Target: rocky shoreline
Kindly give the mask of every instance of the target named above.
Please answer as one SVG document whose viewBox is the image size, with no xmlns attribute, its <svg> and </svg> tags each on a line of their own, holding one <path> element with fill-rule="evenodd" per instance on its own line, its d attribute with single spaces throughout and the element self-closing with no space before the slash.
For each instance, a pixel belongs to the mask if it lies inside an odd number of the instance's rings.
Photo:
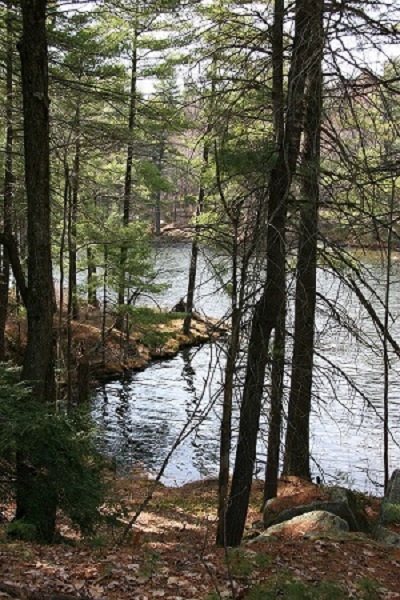
<svg viewBox="0 0 400 600">
<path fill-rule="evenodd" d="M 248 543 L 271 542 L 280 538 L 299 538 L 313 540 L 328 538 L 342 541 L 358 539 L 365 540 L 369 538 L 385 545 L 400 547 L 400 470 L 394 470 L 387 491 L 377 514 L 373 514 L 365 495 L 340 486 L 322 486 L 296 478 L 284 478 L 285 485 L 289 485 L 290 493 L 281 493 L 267 502 L 263 512 L 263 520 L 253 523 L 253 531 L 249 537 Z"/>
</svg>

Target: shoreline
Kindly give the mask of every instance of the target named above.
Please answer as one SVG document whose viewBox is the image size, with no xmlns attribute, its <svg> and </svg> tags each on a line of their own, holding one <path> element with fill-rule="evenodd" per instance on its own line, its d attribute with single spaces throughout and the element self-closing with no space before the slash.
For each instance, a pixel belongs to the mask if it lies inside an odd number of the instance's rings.
<svg viewBox="0 0 400 600">
<path fill-rule="evenodd" d="M 185 314 L 158 310 L 142 306 L 138 311 L 138 317 L 127 334 L 116 329 L 112 316 L 108 316 L 105 331 L 102 331 L 102 319 L 99 310 L 91 314 L 83 307 L 81 320 L 68 322 L 64 316 L 61 325 L 56 316 L 53 329 L 58 331 L 57 367 L 61 373 L 57 384 L 63 389 L 67 384 L 66 364 L 68 330 L 70 326 L 71 344 L 71 371 L 69 375 L 76 388 L 80 368 L 85 370 L 90 392 L 97 384 L 126 377 L 131 373 L 143 371 L 154 362 L 172 359 L 184 348 L 197 346 L 217 340 L 228 333 L 229 326 L 214 318 L 203 317 L 195 313 L 192 319 L 190 335 L 186 336 L 182 331 Z M 27 325 L 25 319 L 18 319 L 11 313 L 6 332 L 6 361 L 18 366 L 22 363 L 27 337 Z"/>
</svg>

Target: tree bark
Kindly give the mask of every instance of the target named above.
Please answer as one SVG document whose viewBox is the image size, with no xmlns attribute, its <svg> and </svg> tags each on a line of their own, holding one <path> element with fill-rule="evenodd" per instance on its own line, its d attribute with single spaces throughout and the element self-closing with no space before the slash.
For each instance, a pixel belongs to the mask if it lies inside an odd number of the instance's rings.
<svg viewBox="0 0 400 600">
<path fill-rule="evenodd" d="M 196 210 L 196 222 L 194 235 L 191 247 L 191 256 L 188 281 L 188 288 L 186 304 L 186 314 L 183 325 L 183 332 L 186 336 L 190 334 L 191 321 L 194 307 L 194 297 L 196 282 L 197 268 L 198 246 L 199 227 L 197 219 L 203 211 L 204 207 L 205 193 L 204 180 L 204 173 L 208 165 L 209 155 L 209 143 L 207 138 L 203 150 L 203 160 L 201 178 L 199 190 L 198 199 Z M 206 136 L 211 132 L 211 125 L 208 123 Z"/>
<path fill-rule="evenodd" d="M 96 290 L 96 268 L 93 249 L 89 245 L 87 248 L 87 279 L 88 283 L 87 296 L 88 304 L 89 306 L 98 307 L 98 302 Z"/>
<path fill-rule="evenodd" d="M 317 257 L 317 245 L 320 163 L 320 139 L 322 112 L 322 58 L 324 42 L 323 21 L 323 0 L 316 0 L 312 17 L 314 56 L 311 64 L 307 94 L 307 110 L 304 131 L 304 148 L 301 173 L 302 189 L 302 197 L 299 245 L 296 280 L 295 318 L 291 384 L 289 401 L 284 463 L 284 474 L 310 479 L 309 450 L 309 428 L 313 372 Z"/>
<path fill-rule="evenodd" d="M 271 387 L 270 410 L 268 437 L 267 460 L 266 464 L 264 488 L 263 501 L 263 507 L 269 499 L 277 496 L 278 486 L 282 420 L 282 403 L 284 380 L 285 354 L 285 318 L 286 312 L 283 307 L 282 313 L 279 318 L 276 326 L 272 358 Z"/>
<path fill-rule="evenodd" d="M 80 108 L 81 100 L 78 96 L 75 118 L 76 135 L 75 146 L 75 152 L 71 182 L 71 190 L 69 206 L 68 241 L 69 265 L 68 305 L 68 317 L 73 320 L 79 320 L 79 310 L 77 280 L 77 228 L 80 169 L 81 144 L 80 133 Z"/>
<path fill-rule="evenodd" d="M 49 131 L 48 65 L 47 56 L 46 18 L 46 0 L 21 0 L 23 27 L 20 46 L 23 98 L 25 166 L 28 225 L 28 286 L 27 305 L 28 337 L 21 378 L 30 384 L 34 401 L 40 403 L 53 403 L 55 395 L 53 336 L 53 319 L 54 297 L 52 273 L 50 223 Z M 51 542 L 55 531 L 56 499 L 45 475 L 27 463 L 23 454 L 23 440 L 21 440 L 17 455 L 17 507 L 16 516 L 36 525 L 41 538 Z M 41 499 L 40 512 L 37 505 L 38 495 Z"/>
<path fill-rule="evenodd" d="M 267 254 L 266 259 L 267 271 L 266 280 L 261 297 L 256 304 L 252 320 L 244 388 L 240 416 L 238 444 L 226 519 L 226 542 L 228 546 L 236 546 L 240 544 L 243 534 L 250 496 L 256 452 L 256 448 L 270 338 L 285 300 L 285 230 L 288 195 L 298 159 L 303 120 L 305 83 L 312 53 L 312 17 L 315 7 L 316 0 L 297 0 L 296 5 L 295 28 L 291 66 L 289 74 L 285 134 L 280 146 L 276 164 L 271 171 L 268 196 Z"/>
<path fill-rule="evenodd" d="M 129 225 L 131 216 L 132 181 L 133 159 L 134 147 L 133 136 L 136 120 L 137 81 L 137 45 L 138 31 L 136 23 L 134 31 L 134 41 L 132 53 L 131 70 L 131 82 L 128 125 L 128 136 L 127 155 L 125 175 L 124 188 L 123 213 L 123 224 L 125 227 Z M 120 281 L 118 293 L 118 302 L 119 308 L 125 304 L 125 267 L 127 259 L 127 248 L 122 245 L 120 257 Z M 124 319 L 123 315 L 118 315 L 116 322 L 116 328 L 123 331 Z"/>
<path fill-rule="evenodd" d="M 285 337 L 286 297 L 282 302 L 281 310 L 276 328 L 272 356 L 271 391 L 268 442 L 263 504 L 270 498 L 276 496 L 278 484 L 280 448 L 281 438 L 282 402 L 285 352 Z M 274 20 L 272 32 L 272 58 L 273 80 L 272 96 L 275 140 L 278 148 L 282 145 L 284 137 L 284 101 L 283 78 L 284 56 L 284 0 L 275 0 L 274 11 Z"/>
<path fill-rule="evenodd" d="M 155 233 L 158 237 L 161 233 L 161 189 L 159 189 L 156 194 L 155 209 Z M 163 167 L 163 163 L 165 151 L 165 132 L 163 132 L 159 141 L 159 153 L 157 163 L 158 170 L 161 177 Z"/>
</svg>

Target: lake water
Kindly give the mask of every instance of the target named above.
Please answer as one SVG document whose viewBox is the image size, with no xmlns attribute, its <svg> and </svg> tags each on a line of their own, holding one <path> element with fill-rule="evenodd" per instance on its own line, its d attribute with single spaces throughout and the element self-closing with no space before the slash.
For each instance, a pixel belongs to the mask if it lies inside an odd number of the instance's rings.
<svg viewBox="0 0 400 600">
<path fill-rule="evenodd" d="M 221 407 L 221 385 L 224 362 L 224 342 L 184 350 L 172 360 L 154 363 L 142 372 L 133 374 L 124 381 L 111 382 L 98 389 L 93 402 L 93 413 L 97 422 L 102 428 L 106 452 L 127 468 L 140 462 L 149 472 L 156 473 L 170 450 L 180 436 L 184 438 L 173 453 L 164 475 L 164 484 L 175 485 L 217 474 L 217 464 Z M 336 278 L 321 269 L 318 273 L 318 290 L 330 300 L 335 300 L 342 311 L 342 321 L 360 329 L 360 340 L 349 333 L 346 328 L 332 321 L 326 303 L 319 302 L 316 341 L 318 355 L 316 359 L 314 391 L 315 396 L 311 427 L 312 471 L 328 482 L 348 483 L 361 490 L 380 492 L 383 478 L 383 361 L 382 346 L 374 327 L 355 299 Z M 171 288 L 156 297 L 158 305 L 172 307 L 186 292 L 190 248 L 189 244 L 177 244 L 156 250 L 159 280 L 171 284 Z M 211 316 L 221 317 L 229 308 L 229 299 L 211 273 L 210 263 L 218 260 L 209 250 L 200 256 L 199 283 L 195 299 L 196 308 Z M 390 449 L 391 468 L 400 467 L 400 366 L 397 359 L 391 356 L 390 421 L 391 436 Z M 395 262 L 392 272 L 392 336 L 400 341 L 400 269 Z M 264 469 L 268 406 L 266 402 L 262 417 L 257 474 L 261 479 Z M 369 261 L 369 279 L 375 290 L 383 289 L 383 270 L 379 263 Z M 383 308 L 375 301 L 376 312 L 382 314 Z M 349 385 L 348 380 L 354 381 L 354 389 Z M 196 423 L 196 431 L 189 432 Z"/>
</svg>

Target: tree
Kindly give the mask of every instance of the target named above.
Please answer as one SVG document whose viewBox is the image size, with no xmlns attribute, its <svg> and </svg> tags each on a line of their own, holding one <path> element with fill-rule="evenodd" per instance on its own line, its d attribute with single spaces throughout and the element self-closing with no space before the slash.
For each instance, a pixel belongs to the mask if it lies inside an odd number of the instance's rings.
<svg viewBox="0 0 400 600">
<path fill-rule="evenodd" d="M 33 398 L 40 405 L 53 403 L 55 390 L 54 372 L 53 331 L 54 296 L 52 274 L 50 219 L 49 121 L 48 75 L 46 19 L 47 0 L 22 0 L 22 12 L 23 26 L 20 47 L 23 98 L 25 162 L 25 175 L 28 211 L 28 273 L 27 302 L 28 338 L 21 378 L 30 385 Z M 42 538 L 50 542 L 54 536 L 57 501 L 51 484 L 43 473 L 31 468 L 24 455 L 23 434 L 18 441 L 17 460 L 17 501 L 16 518 L 31 522 L 36 526 Z M 37 510 L 37 487 L 42 499 L 41 511 Z"/>
<path fill-rule="evenodd" d="M 12 234 L 12 212 L 14 192 L 13 157 L 14 133 L 13 106 L 14 102 L 13 83 L 13 19 L 14 17 L 12 0 L 8 0 L 6 8 L 6 123 L 5 165 L 4 172 L 4 197 L 3 212 L 4 234 L 8 239 Z M 8 302 L 10 279 L 10 262 L 7 247 L 3 246 L 3 251 L 0 290 L 0 361 L 4 360 L 5 356 L 5 332 L 8 310 Z"/>
<path fill-rule="evenodd" d="M 285 299 L 285 236 L 287 205 L 290 187 L 296 168 L 300 145 L 304 114 L 304 93 L 308 72 L 315 56 L 314 19 L 317 3 L 298 0 L 296 4 L 295 17 L 295 30 L 288 83 L 288 90 L 285 129 L 283 140 L 277 150 L 276 163 L 270 174 L 268 194 L 268 213 L 266 263 L 267 269 L 266 281 L 261 296 L 256 305 L 252 319 L 245 380 L 240 414 L 239 435 L 234 469 L 226 519 L 226 542 L 229 547 L 239 545 L 243 534 L 252 482 L 266 365 L 268 361 L 270 336 L 275 327 Z"/>
<path fill-rule="evenodd" d="M 282 402 L 284 379 L 285 355 L 286 297 L 282 301 L 280 313 L 277 318 L 272 354 L 271 386 L 270 403 L 270 412 L 268 436 L 267 459 L 265 473 L 263 504 L 269 499 L 277 495 L 282 421 Z M 284 31 L 285 11 L 284 0 L 276 0 L 274 6 L 274 18 L 271 44 L 272 50 L 273 87 L 272 94 L 275 142 L 279 147 L 282 143 L 284 136 L 284 109 L 285 99 L 283 86 L 284 82 Z"/>
<path fill-rule="evenodd" d="M 319 199 L 320 146 L 322 112 L 322 58 L 324 46 L 323 11 L 323 3 L 317 1 L 314 8 L 313 19 L 313 55 L 309 69 L 306 97 L 306 112 L 304 126 L 304 147 L 300 175 L 302 192 L 300 214 L 300 233 L 296 278 L 294 341 L 292 364 L 291 388 L 289 400 L 284 465 L 284 473 L 310 479 L 309 453 L 309 423 L 311 408 L 311 398 L 313 375 L 314 331 L 315 323 L 318 219 Z"/>
</svg>

